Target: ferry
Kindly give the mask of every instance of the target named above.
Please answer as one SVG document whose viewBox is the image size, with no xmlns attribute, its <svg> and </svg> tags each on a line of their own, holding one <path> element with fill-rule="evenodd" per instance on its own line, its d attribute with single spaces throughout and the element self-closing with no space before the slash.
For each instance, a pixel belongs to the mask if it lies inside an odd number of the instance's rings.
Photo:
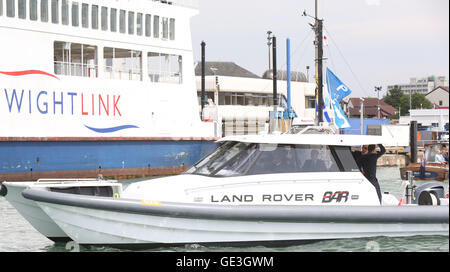
<svg viewBox="0 0 450 272">
<path fill-rule="evenodd" d="M 115 178 L 124 178 L 181 173 L 215 148 L 218 137 L 217 123 L 201 121 L 198 106 L 190 25 L 190 19 L 198 13 L 198 2 L 186 0 L 159 1 L 153 0 L 119 0 L 115 1 L 95 0 L 70 1 L 66 0 L 0 0 L 0 59 L 0 165 L 0 181 L 36 180 L 42 178 L 80 178 L 95 177 L 99 174 Z"/>
</svg>

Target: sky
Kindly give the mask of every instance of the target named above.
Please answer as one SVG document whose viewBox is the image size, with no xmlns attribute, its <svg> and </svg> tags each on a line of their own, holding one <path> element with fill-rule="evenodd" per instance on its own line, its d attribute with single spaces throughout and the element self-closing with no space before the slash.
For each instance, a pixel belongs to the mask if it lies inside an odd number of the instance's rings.
<svg viewBox="0 0 450 272">
<path fill-rule="evenodd" d="M 324 34 L 326 38 L 324 48 L 325 61 L 324 65 L 332 70 L 352 91 L 351 97 L 378 97 L 374 87 L 379 86 L 383 87 L 382 97 L 386 91 L 388 85 L 408 84 L 411 77 L 449 76 L 449 0 L 318 0 L 318 17 L 324 20 Z M 261 77 L 268 68 L 269 57 L 267 42 L 267 31 L 271 30 L 277 38 L 277 56 L 278 70 L 286 70 L 286 39 L 291 38 L 291 70 L 307 73 L 306 66 L 310 66 L 309 79 L 313 81 L 315 68 L 314 34 L 310 24 L 314 23 L 314 18 L 302 16 L 303 11 L 314 17 L 314 0 L 199 0 L 199 14 L 192 18 L 191 24 L 195 61 L 201 60 L 201 41 L 206 41 L 206 61 L 231 61 Z"/>
</svg>

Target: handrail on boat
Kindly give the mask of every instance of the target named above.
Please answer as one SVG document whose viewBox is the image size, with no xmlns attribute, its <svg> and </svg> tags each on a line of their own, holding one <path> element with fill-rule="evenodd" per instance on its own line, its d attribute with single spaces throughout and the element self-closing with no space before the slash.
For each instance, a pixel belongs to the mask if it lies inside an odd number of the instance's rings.
<svg viewBox="0 0 450 272">
<path fill-rule="evenodd" d="M 50 182 L 57 183 L 74 182 L 93 181 L 97 181 L 100 179 L 88 178 L 82 178 L 64 179 L 57 179 L 43 178 L 37 180 L 37 183 L 41 183 L 45 182 L 52 183 Z"/>
</svg>

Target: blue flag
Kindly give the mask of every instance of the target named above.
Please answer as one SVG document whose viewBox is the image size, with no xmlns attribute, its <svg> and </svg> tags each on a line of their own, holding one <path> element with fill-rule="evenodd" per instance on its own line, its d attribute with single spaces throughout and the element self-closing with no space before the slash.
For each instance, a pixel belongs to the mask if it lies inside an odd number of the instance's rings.
<svg viewBox="0 0 450 272">
<path fill-rule="evenodd" d="M 349 87 L 344 84 L 333 72 L 327 68 L 327 84 L 329 93 L 331 100 L 331 104 L 334 111 L 335 119 L 335 124 L 337 128 L 347 128 L 351 127 L 349 122 L 339 104 L 341 100 L 352 93 Z"/>
</svg>

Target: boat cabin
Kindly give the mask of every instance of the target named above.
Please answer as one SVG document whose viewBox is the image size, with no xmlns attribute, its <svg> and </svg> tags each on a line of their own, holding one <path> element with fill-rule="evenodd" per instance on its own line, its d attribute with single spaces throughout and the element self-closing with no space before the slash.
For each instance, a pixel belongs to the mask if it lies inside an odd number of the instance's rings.
<svg viewBox="0 0 450 272">
<path fill-rule="evenodd" d="M 228 137 L 221 140 L 221 145 L 212 153 L 199 162 L 187 171 L 186 174 L 194 174 L 215 177 L 225 177 L 270 174 L 293 173 L 334 172 L 358 172 L 360 171 L 351 151 L 351 147 L 359 143 L 350 139 L 357 139 L 352 135 L 324 135 L 310 134 L 308 135 L 263 135 L 265 136 Z M 370 142 L 373 142 L 373 137 L 368 137 Z M 280 141 L 278 142 L 274 141 L 277 137 Z"/>
</svg>

